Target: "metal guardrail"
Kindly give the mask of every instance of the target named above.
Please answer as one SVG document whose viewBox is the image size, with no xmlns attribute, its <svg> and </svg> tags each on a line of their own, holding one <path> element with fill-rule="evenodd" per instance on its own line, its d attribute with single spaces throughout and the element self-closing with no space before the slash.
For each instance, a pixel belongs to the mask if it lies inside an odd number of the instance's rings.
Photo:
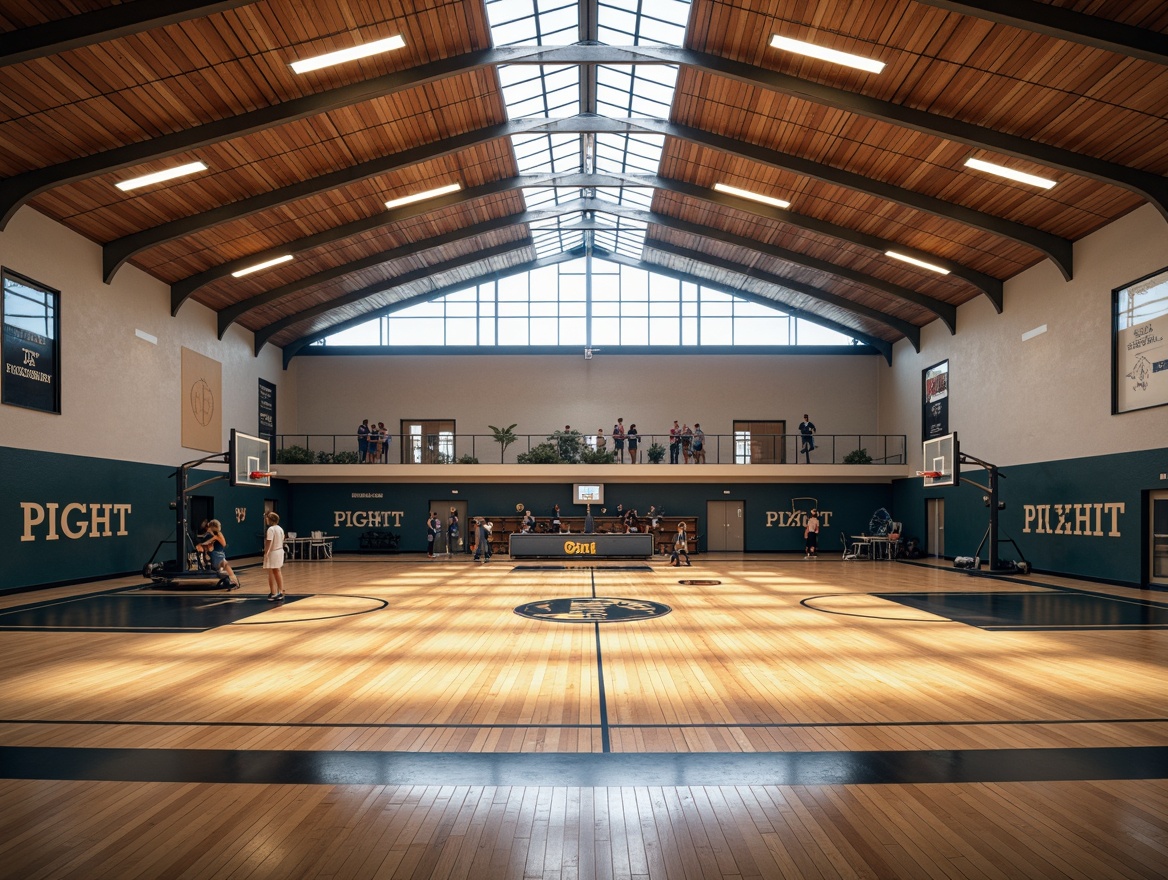
<svg viewBox="0 0 1168 880">
<path fill-rule="evenodd" d="M 701 456 L 679 444 L 676 457 L 678 464 L 831 464 L 864 463 L 898 465 L 907 463 L 907 435 L 849 434 L 816 434 L 814 450 L 804 451 L 804 436 L 797 434 L 706 434 Z M 515 441 L 504 448 L 492 434 L 393 435 L 376 453 L 366 452 L 367 463 L 398 464 L 454 464 L 595 463 L 594 436 L 576 433 L 515 434 Z M 301 464 L 362 464 L 358 438 L 349 432 L 345 434 L 278 434 L 272 447 L 272 463 Z M 671 464 L 674 458 L 668 433 L 658 434 L 644 433 L 638 435 L 637 463 L 650 463 L 659 455 L 661 464 Z M 606 452 L 616 455 L 616 464 L 631 462 L 631 454 L 626 442 L 622 457 L 610 436 L 606 435 Z"/>
</svg>

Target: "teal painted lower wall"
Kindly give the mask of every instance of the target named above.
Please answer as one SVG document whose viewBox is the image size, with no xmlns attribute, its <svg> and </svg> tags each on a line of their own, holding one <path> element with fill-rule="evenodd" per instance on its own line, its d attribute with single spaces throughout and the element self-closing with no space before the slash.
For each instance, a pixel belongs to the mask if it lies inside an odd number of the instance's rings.
<svg viewBox="0 0 1168 880">
<path fill-rule="evenodd" d="M 168 507 L 176 495 L 175 467 L 3 448 L 0 453 L 0 554 L 0 591 L 18 589 L 140 571 L 162 540 L 174 537 L 175 513 Z M 286 484 L 263 489 L 231 488 L 224 479 L 198 489 L 196 494 L 213 498 L 214 516 L 222 521 L 231 556 L 251 555 L 262 550 L 262 518 L 265 498 L 274 498 L 282 515 L 289 505 Z M 214 471 L 190 471 L 189 485 L 214 475 Z M 159 551 L 159 560 L 175 558 L 174 544 L 168 544 Z M 237 510 L 243 513 L 243 522 L 237 522 Z"/>
<path fill-rule="evenodd" d="M 1006 505 L 999 515 L 999 534 L 1012 538 L 1035 570 L 1137 586 L 1147 584 L 1147 491 L 1168 488 L 1168 482 L 1160 480 L 1160 474 L 1168 472 L 1168 448 L 1000 468 L 999 495 Z M 945 557 L 973 556 L 988 524 L 988 508 L 982 503 L 983 490 L 968 484 L 946 489 L 924 489 L 920 479 L 896 481 L 893 486 L 893 503 L 905 525 L 905 535 L 918 537 L 927 547 L 926 498 L 944 498 Z M 1010 544 L 1001 544 L 999 554 L 1002 559 L 1017 560 L 1019 555 Z M 984 485 L 985 471 L 965 468 L 962 473 Z M 988 558 L 988 544 L 981 554 L 983 562 Z"/>
<path fill-rule="evenodd" d="M 340 552 L 358 551 L 361 533 L 371 529 L 389 530 L 401 536 L 401 552 L 426 551 L 426 519 L 433 501 L 443 519 L 451 501 L 467 502 L 469 517 L 515 515 L 517 503 L 529 507 L 537 517 L 548 519 L 557 503 L 565 516 L 583 516 L 585 508 L 572 502 L 572 484 L 399 484 L 297 484 L 292 487 L 293 530 L 304 536 L 315 529 L 338 537 L 333 548 Z M 840 550 L 838 532 L 865 529 L 875 509 L 889 505 L 892 491 L 888 485 L 726 484 L 698 485 L 608 484 L 604 501 L 610 517 L 619 503 L 644 515 L 652 504 L 670 515 L 698 516 L 701 549 L 705 549 L 707 501 L 744 501 L 744 543 L 746 552 L 793 552 L 803 550 L 803 520 L 792 516 L 792 499 L 801 499 L 797 505 L 805 513 L 813 497 L 825 514 L 820 546 L 830 553 Z"/>
<path fill-rule="evenodd" d="M 174 513 L 168 508 L 176 490 L 172 467 L 0 448 L 0 551 L 0 590 L 12 590 L 139 571 L 161 541 L 174 535 Z M 1136 585 L 1144 583 L 1146 551 L 1145 495 L 1148 490 L 1168 488 L 1158 475 L 1168 470 L 1168 449 L 1003 468 L 1001 532 L 1017 541 L 1024 555 L 1038 570 Z M 812 497 L 825 514 L 820 545 L 825 554 L 838 553 L 840 532 L 850 535 L 866 529 L 873 512 L 882 506 L 905 525 L 905 534 L 926 542 L 926 498 L 945 498 L 946 556 L 973 555 L 989 521 L 980 490 L 970 486 L 925 490 L 917 478 L 886 485 L 742 484 L 720 485 L 609 484 L 604 505 L 612 512 L 619 502 L 645 513 L 653 503 L 668 514 L 699 517 L 699 548 L 706 549 L 708 501 L 743 501 L 746 552 L 800 552 L 803 546 L 802 519 L 791 511 L 806 511 Z M 199 489 L 196 494 L 214 497 L 215 515 L 223 521 L 233 557 L 256 554 L 262 547 L 262 516 L 265 498 L 275 499 L 286 529 L 305 535 L 315 528 L 337 536 L 337 552 L 357 552 L 361 533 L 375 528 L 400 534 L 402 552 L 426 551 L 425 520 L 432 502 L 466 501 L 470 516 L 510 514 L 520 502 L 546 518 L 557 503 L 565 515 L 583 515 L 584 509 L 571 503 L 572 484 L 287 484 L 278 480 L 268 489 L 231 488 L 224 480 Z M 1013 548 L 1003 544 L 1001 558 L 1017 558 Z M 159 558 L 173 558 L 173 545 L 165 545 Z M 191 484 L 211 472 L 191 472 Z M 966 471 L 981 482 L 980 472 Z"/>
</svg>

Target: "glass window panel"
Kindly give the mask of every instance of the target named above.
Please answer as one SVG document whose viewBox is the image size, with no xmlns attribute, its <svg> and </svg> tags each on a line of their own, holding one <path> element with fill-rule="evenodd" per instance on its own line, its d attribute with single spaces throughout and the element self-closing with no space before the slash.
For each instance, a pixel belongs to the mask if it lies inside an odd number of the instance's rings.
<svg viewBox="0 0 1168 880">
<path fill-rule="evenodd" d="M 682 317 L 682 345 L 693 346 L 699 344 L 699 320 L 695 317 Z"/>
<path fill-rule="evenodd" d="M 526 81 L 540 79 L 538 67 L 527 65 L 502 65 L 497 68 L 501 86 L 506 90 L 509 86 Z"/>
<path fill-rule="evenodd" d="M 554 345 L 559 344 L 557 336 L 558 326 L 558 318 L 553 317 L 532 317 L 529 323 L 532 344 L 545 345 Z"/>
<path fill-rule="evenodd" d="M 559 321 L 559 345 L 584 345 L 587 341 L 587 320 L 583 317 L 561 317 Z"/>
<path fill-rule="evenodd" d="M 381 319 L 376 319 L 357 326 L 346 329 L 327 337 L 327 344 L 332 345 L 382 345 L 381 328 Z"/>
<path fill-rule="evenodd" d="M 680 45 L 684 35 L 684 29 L 675 25 L 644 16 L 642 16 L 640 22 L 640 36 L 641 40 L 660 43 L 666 45 Z"/>
<path fill-rule="evenodd" d="M 535 38 L 534 30 L 531 20 L 521 19 L 521 20 L 492 27 L 492 38 L 497 46 L 513 45 L 533 42 Z"/>
<path fill-rule="evenodd" d="M 441 318 L 391 318 L 389 322 L 389 337 L 388 344 L 393 345 L 443 345 L 445 337 L 445 320 Z"/>
<path fill-rule="evenodd" d="M 802 345 L 850 345 L 854 343 L 852 338 L 836 331 L 805 320 L 797 320 L 796 328 L 797 344 Z"/>
<path fill-rule="evenodd" d="M 526 318 L 502 318 L 498 319 L 498 345 L 529 345 L 528 332 L 528 322 Z"/>
<path fill-rule="evenodd" d="M 638 21 L 639 16 L 631 12 L 608 5 L 601 5 L 598 14 L 598 21 L 602 26 L 617 29 L 630 36 L 637 33 Z"/>
<path fill-rule="evenodd" d="M 504 97 L 509 104 L 538 97 L 543 93 L 543 82 L 537 78 L 531 78 L 511 85 L 504 87 Z"/>
<path fill-rule="evenodd" d="M 529 304 L 525 301 L 523 302 L 500 302 L 498 309 L 498 315 L 501 317 L 517 317 L 526 316 L 529 312 Z"/>
<path fill-rule="evenodd" d="M 592 344 L 597 346 L 606 345 L 620 345 L 620 319 L 612 317 L 598 317 L 594 315 L 592 322 Z"/>
<path fill-rule="evenodd" d="M 675 87 L 679 67 L 675 65 L 635 65 L 637 76 L 662 84 L 671 88 Z"/>
<path fill-rule="evenodd" d="M 479 345 L 495 345 L 495 318 L 480 318 L 478 323 L 479 331 Z"/>
<path fill-rule="evenodd" d="M 409 318 L 442 316 L 444 310 L 442 301 L 433 301 L 421 302 L 395 312 L 395 316 Z"/>
<path fill-rule="evenodd" d="M 735 318 L 733 322 L 733 345 L 766 345 L 785 344 L 785 319 Z"/>
<path fill-rule="evenodd" d="M 561 30 L 578 28 L 577 4 L 573 3 L 569 5 L 563 5 L 558 8 L 543 12 L 539 17 L 539 26 L 542 34 L 547 35 Z M 559 41 L 548 40 L 545 35 L 544 45 L 553 44 Z"/>
<path fill-rule="evenodd" d="M 445 345 L 462 345 L 467 346 L 476 344 L 476 320 L 472 318 L 452 318 L 447 321 Z"/>
<path fill-rule="evenodd" d="M 578 300 L 582 301 L 585 297 L 586 293 L 586 277 L 581 275 L 568 275 L 560 278 L 559 283 L 559 290 L 562 298 Z"/>
<path fill-rule="evenodd" d="M 647 318 L 635 318 L 621 317 L 621 345 L 647 345 L 649 340 L 648 329 L 649 323 Z"/>
<path fill-rule="evenodd" d="M 649 345 L 680 345 L 680 318 L 668 318 L 654 317 L 650 322 L 650 334 Z"/>
<path fill-rule="evenodd" d="M 733 323 L 731 318 L 711 318 L 703 316 L 701 323 L 701 345 L 731 345 L 733 340 L 732 334 Z"/>
<path fill-rule="evenodd" d="M 558 302 L 531 302 L 528 313 L 532 318 L 556 316 L 558 313 Z M 536 338 L 539 338 L 537 334 Z"/>
<path fill-rule="evenodd" d="M 560 307 L 560 313 L 561 317 L 578 317 L 586 315 L 586 303 L 582 301 L 578 302 L 561 302 Z"/>
<path fill-rule="evenodd" d="M 543 96 L 541 95 L 522 101 L 512 102 L 508 102 L 508 112 L 512 119 L 522 118 L 534 115 L 542 115 L 545 108 Z"/>
<path fill-rule="evenodd" d="M 523 274 L 507 276 L 498 280 L 499 300 L 527 300 L 528 283 L 527 274 Z"/>
<path fill-rule="evenodd" d="M 668 300 L 675 304 L 679 301 L 680 282 L 666 276 L 651 273 L 649 277 L 651 298 L 655 300 Z"/>
</svg>

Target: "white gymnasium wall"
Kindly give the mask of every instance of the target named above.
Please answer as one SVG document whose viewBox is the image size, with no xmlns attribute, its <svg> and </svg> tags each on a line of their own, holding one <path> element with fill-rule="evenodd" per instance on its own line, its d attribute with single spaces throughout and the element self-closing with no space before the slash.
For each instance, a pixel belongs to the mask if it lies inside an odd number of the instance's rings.
<svg viewBox="0 0 1168 880">
<path fill-rule="evenodd" d="M 919 468 L 922 424 L 921 371 L 946 358 L 950 361 L 950 429 L 958 432 L 963 451 L 998 465 L 1021 464 L 1168 447 L 1168 407 L 1111 415 L 1111 290 L 1168 266 L 1168 226 L 1153 207 L 1147 205 L 1074 244 L 1074 279 L 1068 283 L 1048 259 L 1006 282 L 1003 313 L 998 314 L 983 296 L 959 308 L 956 337 L 937 320 L 923 329 L 920 354 L 903 342 L 896 345 L 892 367 L 880 363 L 880 431 L 909 435 L 912 467 Z M 1048 331 L 1025 342 L 1021 335 L 1044 324 Z"/>
<path fill-rule="evenodd" d="M 786 420 L 788 432 L 794 432 L 804 412 L 810 413 L 820 433 L 873 434 L 877 425 L 879 356 L 826 356 L 686 355 L 623 356 L 601 352 L 585 361 L 582 350 L 571 356 L 447 356 L 299 357 L 292 360 L 299 396 L 299 431 L 317 434 L 353 433 L 363 418 L 384 422 L 396 434 L 402 419 L 455 419 L 458 434 L 490 433 L 488 425 L 503 427 L 517 422 L 516 433 L 546 434 L 568 425 L 587 434 L 602 426 L 607 436 L 617 417 L 624 417 L 626 427 L 635 422 L 641 434 L 667 434 L 673 419 L 692 425 L 697 420 L 708 435 L 731 433 L 733 420 Z"/>
<path fill-rule="evenodd" d="M 181 347 L 185 347 L 222 363 L 224 450 L 231 427 L 257 433 L 258 378 L 277 384 L 277 430 L 296 422 L 294 378 L 281 369 L 281 352 L 269 346 L 258 359 L 253 356 L 253 334 L 237 326 L 219 341 L 214 312 L 189 300 L 175 317 L 170 316 L 170 287 L 130 265 L 123 266 L 109 286 L 101 282 L 102 248 L 26 206 L 19 211 L 0 235 L 0 265 L 61 292 L 61 415 L 53 415 L 10 406 L 0 406 L 0 446 L 160 464 L 177 464 L 207 454 L 181 447 Z M 156 346 L 135 336 L 138 329 L 158 338 Z"/>
</svg>

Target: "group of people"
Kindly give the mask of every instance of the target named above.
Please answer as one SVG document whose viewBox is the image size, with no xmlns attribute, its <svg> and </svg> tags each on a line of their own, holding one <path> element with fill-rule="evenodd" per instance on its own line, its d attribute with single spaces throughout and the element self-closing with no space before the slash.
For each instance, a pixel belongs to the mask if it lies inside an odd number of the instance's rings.
<svg viewBox="0 0 1168 880">
<path fill-rule="evenodd" d="M 195 548 L 201 560 L 219 575 L 221 584 L 229 590 L 239 590 L 240 581 L 226 557 L 227 541 L 219 520 L 211 519 L 201 525 Z M 280 524 L 280 516 L 272 510 L 264 514 L 265 535 L 262 566 L 267 573 L 269 592 L 268 601 L 281 601 L 285 599 L 282 570 L 284 564 L 286 535 Z"/>
<path fill-rule="evenodd" d="M 427 549 L 429 558 L 434 558 L 438 555 L 439 543 L 439 538 L 445 537 L 445 555 L 449 557 L 457 551 L 460 540 L 460 522 L 456 508 L 451 507 L 446 521 L 444 524 L 435 511 L 431 511 L 427 521 Z"/>
<path fill-rule="evenodd" d="M 669 433 L 669 444 L 670 464 L 679 464 L 679 456 L 684 459 L 684 463 L 705 463 L 705 436 L 700 424 L 696 422 L 692 430 L 688 424 L 680 425 L 675 419 Z"/>
<path fill-rule="evenodd" d="M 697 422 L 692 429 L 687 425 L 681 427 L 675 419 L 669 434 L 670 464 L 679 463 L 679 455 L 684 455 L 684 463 L 705 463 L 705 436 Z M 621 463 L 625 462 L 625 450 L 627 445 L 630 463 L 636 464 L 638 460 L 640 437 L 636 424 L 632 422 L 626 429 L 623 418 L 618 418 L 611 431 L 614 460 Z M 607 452 L 607 439 L 602 428 L 598 428 L 595 440 L 596 452 Z"/>
<path fill-rule="evenodd" d="M 372 425 L 370 419 L 365 419 L 357 429 L 358 451 L 358 458 L 360 463 L 369 463 L 388 462 L 388 453 L 391 437 L 384 423 L 379 421 Z"/>
</svg>

